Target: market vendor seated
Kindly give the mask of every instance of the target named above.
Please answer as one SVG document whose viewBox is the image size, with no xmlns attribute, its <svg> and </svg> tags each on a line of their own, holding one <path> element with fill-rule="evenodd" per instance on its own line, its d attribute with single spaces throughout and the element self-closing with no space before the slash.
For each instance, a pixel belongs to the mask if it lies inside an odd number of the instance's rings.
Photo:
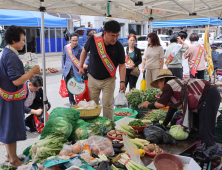
<svg viewBox="0 0 222 170">
<path fill-rule="evenodd" d="M 151 104 L 149 101 L 145 101 L 142 106 L 144 108 L 155 109 L 159 109 L 165 107 L 169 102 L 170 104 L 169 110 L 165 119 L 162 125 L 161 124 L 162 128 L 165 128 L 171 120 L 174 114 L 178 109 L 182 108 L 184 114 L 183 120 L 181 125 L 184 126 L 184 131 L 190 132 L 191 127 L 190 125 L 192 121 L 193 121 L 195 125 L 199 128 L 199 135 L 201 142 L 206 144 L 207 148 L 208 147 L 215 145 L 214 136 L 215 138 L 215 129 L 216 117 L 220 103 L 221 99 L 220 95 L 216 87 L 209 82 L 205 80 L 197 79 L 180 79 L 175 77 L 169 69 L 163 69 L 158 72 L 157 79 L 151 82 L 151 86 L 155 88 L 160 88 L 162 94 L 157 102 Z M 196 117 L 198 121 L 194 121 L 192 120 Z"/>
<path fill-rule="evenodd" d="M 43 90 L 42 88 L 43 84 L 43 80 L 41 76 L 37 76 L 36 74 L 30 81 L 26 82 L 27 92 L 26 98 L 24 103 L 25 107 L 25 113 L 30 114 L 25 120 L 25 123 L 31 132 L 36 131 L 35 124 L 34 125 L 33 115 L 40 116 L 43 114 Z M 49 110 L 51 106 L 49 102 L 46 109 Z"/>
</svg>

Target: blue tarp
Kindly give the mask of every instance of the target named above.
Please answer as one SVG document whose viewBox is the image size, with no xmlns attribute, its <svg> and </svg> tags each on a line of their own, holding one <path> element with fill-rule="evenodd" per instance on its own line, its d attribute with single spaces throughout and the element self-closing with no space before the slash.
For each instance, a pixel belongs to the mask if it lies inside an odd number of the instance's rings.
<svg viewBox="0 0 222 170">
<path fill-rule="evenodd" d="M 152 26 L 153 28 L 164 27 L 183 27 L 190 26 L 207 25 L 222 25 L 222 20 L 220 20 L 213 18 L 198 18 L 194 19 L 190 19 L 180 20 L 176 20 L 164 21 L 152 22 Z"/>
<path fill-rule="evenodd" d="M 40 12 L 30 11 L 11 10 L 0 9 L 0 25 L 14 25 L 23 26 L 40 27 L 41 25 L 41 14 Z M 64 19 L 53 16 L 46 14 L 44 14 L 44 23 L 45 27 L 67 27 L 67 19 Z"/>
</svg>

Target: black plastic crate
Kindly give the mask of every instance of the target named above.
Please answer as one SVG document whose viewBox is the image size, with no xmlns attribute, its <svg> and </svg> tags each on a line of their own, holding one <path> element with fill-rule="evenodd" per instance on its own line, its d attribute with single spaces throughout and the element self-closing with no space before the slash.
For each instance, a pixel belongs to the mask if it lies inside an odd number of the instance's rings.
<svg viewBox="0 0 222 170">
<path fill-rule="evenodd" d="M 139 108 L 133 108 L 134 111 L 135 109 L 138 113 L 139 114 L 135 117 L 138 119 L 140 119 L 144 117 L 146 113 L 147 114 L 150 110 L 151 109 Z"/>
</svg>

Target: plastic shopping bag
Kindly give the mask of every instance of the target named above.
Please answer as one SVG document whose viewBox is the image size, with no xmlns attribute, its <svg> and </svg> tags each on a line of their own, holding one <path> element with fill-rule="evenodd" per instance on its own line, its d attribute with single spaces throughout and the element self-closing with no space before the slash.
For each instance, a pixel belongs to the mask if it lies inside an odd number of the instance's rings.
<svg viewBox="0 0 222 170">
<path fill-rule="evenodd" d="M 82 94 L 78 95 L 75 95 L 75 100 L 77 105 L 80 101 L 82 101 L 86 100 L 88 103 L 89 99 L 89 95 L 88 84 L 88 80 L 84 80 L 85 84 L 86 88 L 85 86 L 85 90 Z"/>
<path fill-rule="evenodd" d="M 145 77 L 145 72 L 144 70 L 143 76 L 143 80 L 141 80 L 141 84 L 140 89 L 141 91 L 145 91 L 147 87 Z"/>
<path fill-rule="evenodd" d="M 115 97 L 114 104 L 116 106 L 127 107 L 128 106 L 128 102 L 126 98 L 124 93 L 122 92 L 124 91 L 120 91 L 116 98 Z"/>
<path fill-rule="evenodd" d="M 61 82 L 59 93 L 61 96 L 61 97 L 66 98 L 64 97 L 69 97 L 68 91 L 67 90 L 66 83 L 64 79 L 62 79 Z"/>
<path fill-rule="evenodd" d="M 126 135 L 123 135 L 123 140 L 124 146 L 126 150 L 130 157 L 130 159 L 139 164 L 143 166 L 144 166 L 144 165 L 140 158 L 140 154 L 138 149 L 136 145 L 132 142 L 130 140 Z"/>
</svg>

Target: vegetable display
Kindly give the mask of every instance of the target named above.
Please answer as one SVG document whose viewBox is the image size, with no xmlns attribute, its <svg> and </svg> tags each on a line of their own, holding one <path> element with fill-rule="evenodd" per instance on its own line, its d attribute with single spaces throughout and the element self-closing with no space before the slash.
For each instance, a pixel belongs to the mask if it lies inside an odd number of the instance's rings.
<svg viewBox="0 0 222 170">
<path fill-rule="evenodd" d="M 121 111 L 118 112 L 117 112 L 113 115 L 118 116 L 131 116 L 135 114 L 132 113 Z"/>
<path fill-rule="evenodd" d="M 120 131 L 121 131 L 127 134 L 128 136 L 133 138 L 136 137 L 136 131 L 130 126 L 124 125 L 126 124 L 121 123 L 120 126 L 121 126 Z"/>
<path fill-rule="evenodd" d="M 97 125 L 92 123 L 88 123 L 81 119 L 79 119 L 76 123 L 76 125 L 73 131 L 70 136 L 69 140 L 73 142 L 74 143 L 79 140 L 89 139 L 88 138 L 89 136 L 96 135 L 100 135 L 101 133 L 100 127 Z"/>
<path fill-rule="evenodd" d="M 157 100 L 155 96 L 158 94 L 161 94 L 162 93 L 159 89 L 149 88 L 147 89 L 142 93 L 141 94 L 140 96 L 142 100 L 142 102 L 149 101 L 151 103 L 158 101 Z"/>
<path fill-rule="evenodd" d="M 149 101 L 151 103 L 157 101 L 156 97 L 154 96 L 161 93 L 162 92 L 158 89 L 150 88 L 148 90 L 147 88 L 144 92 L 137 89 L 133 89 L 129 92 L 126 95 L 127 100 L 130 104 L 132 108 L 137 107 L 138 107 L 138 105 L 146 101 Z"/>
<path fill-rule="evenodd" d="M 55 133 L 51 135 L 49 135 L 44 139 L 41 140 L 37 142 L 31 147 L 30 154 L 34 163 L 40 163 L 44 161 L 49 157 L 53 156 L 57 156 L 60 152 L 62 150 L 63 146 L 64 143 L 68 142 L 65 138 L 65 137 L 64 133 Z"/>
<path fill-rule="evenodd" d="M 107 134 L 110 130 L 114 130 L 115 128 L 115 123 L 110 119 L 106 117 L 98 117 L 94 119 L 89 119 L 85 120 L 86 122 L 95 124 L 99 126 L 101 131 L 101 135 L 103 135 Z"/>
<path fill-rule="evenodd" d="M 40 140 L 43 139 L 49 135 L 50 135 L 56 132 L 61 132 L 65 134 L 66 139 L 68 139 L 70 136 L 76 124 L 76 122 L 79 118 L 80 112 L 75 110 L 71 108 L 68 108 L 58 107 L 54 109 L 53 109 L 47 122 L 45 126 L 42 131 Z"/>
<path fill-rule="evenodd" d="M 117 130 L 118 131 L 112 130 L 109 132 L 110 137 L 111 136 L 117 138 L 122 138 L 122 132 Z"/>
<path fill-rule="evenodd" d="M 146 125 L 140 120 L 134 120 L 130 122 L 129 123 L 130 126 L 141 127 L 142 127 Z"/>
<path fill-rule="evenodd" d="M 127 154 L 121 154 L 121 156 L 119 160 L 119 164 L 120 162 L 121 164 L 126 166 L 127 170 L 152 170 L 152 169 L 145 167 L 135 162 L 128 157 Z"/>
<path fill-rule="evenodd" d="M 147 152 L 155 154 L 157 153 L 161 153 L 162 151 L 162 150 L 158 145 L 154 144 L 149 144 L 148 146 L 144 147 L 144 150 Z"/>
<path fill-rule="evenodd" d="M 147 119 L 153 121 L 153 120 L 157 120 L 164 121 L 168 111 L 166 111 L 158 109 L 159 110 L 153 110 L 146 115 L 145 116 L 143 119 L 146 120 Z"/>
<path fill-rule="evenodd" d="M 184 140 L 188 138 L 189 134 L 189 133 L 184 131 L 184 128 L 180 125 L 173 125 L 175 126 L 171 126 L 169 133 L 171 136 L 177 140 Z"/>
</svg>

